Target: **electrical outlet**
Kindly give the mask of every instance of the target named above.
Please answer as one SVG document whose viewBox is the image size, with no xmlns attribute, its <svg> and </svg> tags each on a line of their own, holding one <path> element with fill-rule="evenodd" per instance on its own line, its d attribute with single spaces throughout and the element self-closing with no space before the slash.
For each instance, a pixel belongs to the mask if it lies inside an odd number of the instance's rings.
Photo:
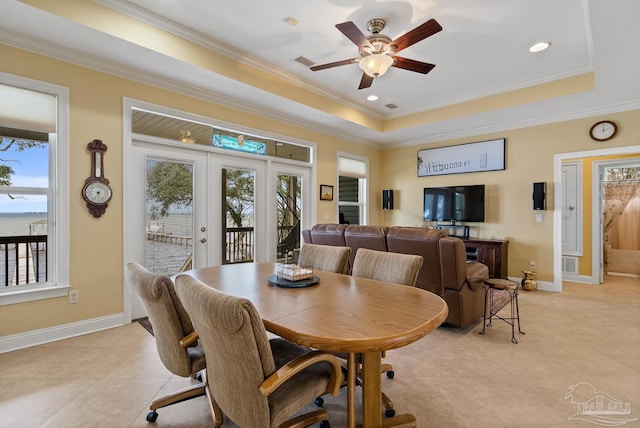
<svg viewBox="0 0 640 428">
<path fill-rule="evenodd" d="M 79 303 L 79 290 L 73 290 L 69 292 L 68 298 L 69 304 Z"/>
<path fill-rule="evenodd" d="M 535 269 L 536 267 L 536 262 L 534 261 L 530 261 L 529 264 L 530 269 Z"/>
</svg>

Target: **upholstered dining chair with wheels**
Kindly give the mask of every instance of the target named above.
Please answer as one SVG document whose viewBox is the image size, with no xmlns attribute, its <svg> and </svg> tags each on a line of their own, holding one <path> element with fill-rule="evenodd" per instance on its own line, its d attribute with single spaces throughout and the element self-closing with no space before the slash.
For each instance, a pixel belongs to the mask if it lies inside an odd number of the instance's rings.
<svg viewBox="0 0 640 428">
<path fill-rule="evenodd" d="M 269 339 L 261 318 L 253 304 L 247 299 L 228 295 L 206 285 L 197 279 L 186 275 L 179 275 L 176 279 L 177 293 L 192 318 L 205 352 L 207 363 L 207 379 L 216 380 L 206 384 L 207 396 L 212 400 L 213 408 L 221 409 L 221 414 L 214 416 L 216 426 L 220 425 L 225 415 L 240 427 L 303 427 L 320 422 L 322 427 L 328 427 L 328 411 L 321 409 L 294 416 L 317 397 L 329 393 L 337 396 L 341 381 L 341 366 L 333 354 L 302 347 L 282 338 Z"/>
<path fill-rule="evenodd" d="M 199 372 L 205 369 L 206 363 L 203 349 L 198 342 L 198 336 L 194 330 L 191 319 L 176 295 L 173 281 L 167 276 L 153 274 L 137 263 L 128 263 L 125 268 L 127 280 L 130 288 L 140 299 L 147 313 L 152 326 L 158 353 L 162 362 L 169 371 L 178 376 L 196 378 Z M 205 383 L 199 383 L 162 397 L 153 401 L 150 406 L 150 411 L 147 416 L 147 421 L 155 422 L 158 416 L 157 409 L 193 398 L 205 395 Z"/>
<path fill-rule="evenodd" d="M 301 246 L 298 262 L 297 264 L 302 267 L 338 273 L 347 273 L 349 260 L 351 251 L 350 247 L 342 247 L 326 245 L 310 244 L 306 243 Z"/>
<path fill-rule="evenodd" d="M 373 250 L 364 248 L 359 248 L 356 253 L 352 270 L 352 276 L 362 277 L 381 281 L 410 286 L 415 286 L 418 275 L 423 263 L 423 257 L 418 255 L 412 255 Z M 382 398 L 385 409 L 385 416 L 390 417 L 395 415 L 392 402 L 384 392 L 382 392 Z M 386 374 L 388 378 L 393 378 L 394 374 L 393 367 L 389 364 L 382 364 L 381 371 Z M 356 355 L 356 362 L 361 359 Z"/>
</svg>

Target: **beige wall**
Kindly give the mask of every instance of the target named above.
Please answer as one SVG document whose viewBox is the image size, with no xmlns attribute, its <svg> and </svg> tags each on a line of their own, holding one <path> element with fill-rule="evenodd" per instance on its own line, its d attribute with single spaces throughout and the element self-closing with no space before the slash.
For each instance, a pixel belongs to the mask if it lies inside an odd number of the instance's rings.
<svg viewBox="0 0 640 428">
<path fill-rule="evenodd" d="M 394 210 L 383 212 L 383 222 L 387 225 L 427 226 L 422 220 L 422 192 L 424 187 L 452 185 L 486 184 L 486 221 L 472 226 L 471 237 L 494 239 L 503 237 L 509 240 L 508 275 L 522 277 L 521 271 L 529 268 L 529 261 L 536 261 L 537 280 L 553 282 L 553 210 L 556 204 L 553 199 L 554 185 L 554 155 L 559 154 L 635 145 L 640 141 L 640 111 L 634 111 L 605 115 L 607 119 L 614 120 L 618 125 L 619 131 L 615 138 L 607 142 L 595 142 L 587 135 L 591 125 L 605 117 L 593 117 L 464 138 L 434 144 L 384 151 L 381 175 L 383 188 L 394 189 Z M 506 138 L 506 170 L 498 171 L 428 177 L 417 177 L 417 151 L 422 149 L 496 139 Z M 532 192 L 533 182 L 547 182 L 547 211 L 532 210 Z M 590 219 L 589 225 L 585 224 L 584 248 L 591 252 Z M 584 196 L 590 207 L 591 185 L 590 181 L 584 183 Z M 536 217 L 541 212 L 543 216 L 543 223 L 536 223 Z M 581 273 L 590 276 L 591 271 Z"/>
<path fill-rule="evenodd" d="M 0 44 L 1 71 L 70 88 L 70 222 L 71 226 L 70 247 L 70 283 L 72 288 L 80 290 L 80 303 L 68 305 L 66 297 L 5 306 L 0 309 L 0 337 L 46 328 L 123 312 L 123 168 L 122 164 L 123 152 L 122 138 L 123 132 L 122 109 L 123 97 L 128 97 L 196 114 L 317 144 L 318 183 L 337 185 L 336 163 L 337 150 L 368 157 L 373 171 L 380 169 L 380 155 L 379 151 L 305 129 L 189 97 L 6 46 Z M 114 194 L 105 215 L 98 219 L 93 218 L 88 212 L 81 196 L 81 189 L 85 179 L 90 173 L 90 158 L 85 145 L 94 139 L 101 139 L 109 147 L 105 157 L 105 175 L 110 181 Z M 331 223 L 337 221 L 337 202 L 318 202 L 318 219 L 328 211 Z M 372 198 L 376 194 L 379 184 L 374 174 L 372 178 Z M 377 214 L 372 212 L 372 221 L 379 222 Z"/>
<path fill-rule="evenodd" d="M 506 171 L 421 178 L 416 177 L 416 151 L 428 146 L 395 149 L 383 152 L 298 127 L 171 92 L 6 46 L 0 44 L 1 71 L 70 88 L 70 222 L 72 226 L 70 246 L 70 280 L 72 288 L 80 290 L 81 302 L 70 306 L 65 297 L 5 306 L 0 309 L 0 337 L 27 332 L 119 313 L 123 311 L 123 263 L 122 172 L 122 98 L 127 97 L 145 101 L 317 144 L 317 184 L 337 185 L 336 158 L 337 150 L 367 157 L 370 161 L 370 224 L 422 226 L 422 188 L 426 186 L 483 183 L 487 185 L 487 222 L 474 229 L 472 235 L 487 238 L 504 237 L 510 240 L 509 275 L 519 276 L 530 260 L 537 260 L 539 280 L 552 281 L 553 231 L 552 221 L 553 197 L 553 154 L 638 144 L 640 139 L 639 111 L 606 115 L 619 124 L 619 134 L 609 143 L 596 143 L 588 138 L 587 132 L 597 117 L 447 141 L 427 147 L 434 147 L 499 138 L 507 138 Z M 90 161 L 85 145 L 94 139 L 102 139 L 109 149 L 105 158 L 105 175 L 111 180 L 114 196 L 105 215 L 95 220 L 86 210 L 80 192 L 84 179 L 89 175 Z M 536 223 L 531 206 L 532 183 L 536 181 L 546 181 L 548 185 L 548 207 L 542 224 Z M 337 204 L 335 200 L 331 202 L 317 201 L 317 222 L 336 222 Z M 381 211 L 381 189 L 395 189 L 394 211 Z M 325 221 L 324 214 L 329 213 L 330 219 Z"/>
</svg>

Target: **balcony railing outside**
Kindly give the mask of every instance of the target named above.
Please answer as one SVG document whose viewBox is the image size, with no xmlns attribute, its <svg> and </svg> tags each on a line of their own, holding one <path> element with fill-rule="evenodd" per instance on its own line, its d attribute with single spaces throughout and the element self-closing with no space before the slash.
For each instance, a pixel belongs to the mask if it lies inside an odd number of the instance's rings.
<svg viewBox="0 0 640 428">
<path fill-rule="evenodd" d="M 0 237 L 0 285 L 4 285 L 5 287 L 26 284 L 42 282 L 46 282 L 48 278 L 47 249 L 47 235 L 26 235 L 22 236 L 16 236 Z"/>
<path fill-rule="evenodd" d="M 225 264 L 252 262 L 254 261 L 254 227 L 235 227 L 235 228 L 226 228 L 225 255 Z"/>
<path fill-rule="evenodd" d="M 252 262 L 254 261 L 254 227 L 231 227 L 226 229 L 225 264 Z M 287 242 L 287 240 L 291 241 L 292 247 L 299 248 L 299 236 L 295 236 L 293 241 L 290 236 L 291 232 L 299 234 L 299 230 L 293 225 L 287 226 L 278 226 L 278 232 L 279 252 L 278 257 L 281 257 L 280 250 L 283 249 L 286 251 L 291 249 L 282 247 L 281 243 Z"/>
</svg>

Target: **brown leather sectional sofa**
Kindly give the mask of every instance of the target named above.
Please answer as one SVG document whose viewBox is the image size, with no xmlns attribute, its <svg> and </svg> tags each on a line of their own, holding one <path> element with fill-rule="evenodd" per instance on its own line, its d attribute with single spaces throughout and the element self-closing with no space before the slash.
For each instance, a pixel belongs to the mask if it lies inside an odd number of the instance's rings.
<svg viewBox="0 0 640 428">
<path fill-rule="evenodd" d="M 334 224 L 318 224 L 302 232 L 304 241 L 308 243 L 351 247 L 351 265 L 358 249 L 363 248 L 407 254 L 415 254 L 423 256 L 424 262 L 417 279 L 416 286 L 441 296 L 449 306 L 449 314 L 445 323 L 457 326 L 464 326 L 477 322 L 482 318 L 484 309 L 484 280 L 489 278 L 488 267 L 479 262 L 467 262 L 464 243 L 459 238 L 449 237 L 442 230 L 413 227 L 391 226 L 369 226 Z"/>
</svg>

